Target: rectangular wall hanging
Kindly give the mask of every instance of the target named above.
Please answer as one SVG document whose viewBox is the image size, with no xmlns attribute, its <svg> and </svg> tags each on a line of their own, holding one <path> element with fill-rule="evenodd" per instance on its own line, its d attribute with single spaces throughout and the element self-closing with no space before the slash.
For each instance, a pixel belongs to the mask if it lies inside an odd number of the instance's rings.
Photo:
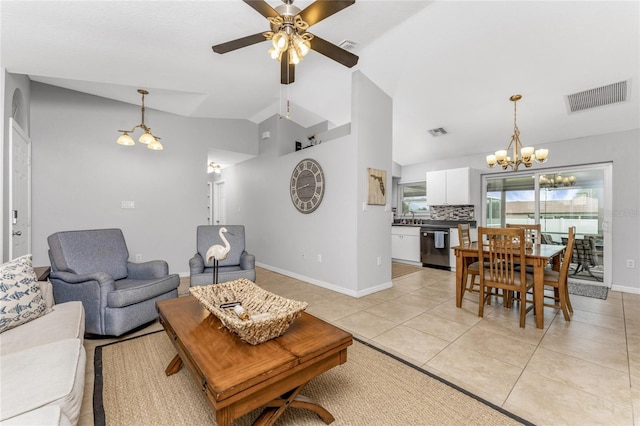
<svg viewBox="0 0 640 426">
<path fill-rule="evenodd" d="M 386 171 L 372 168 L 367 168 L 368 180 L 368 201 L 367 199 L 369 205 L 386 205 Z"/>
</svg>

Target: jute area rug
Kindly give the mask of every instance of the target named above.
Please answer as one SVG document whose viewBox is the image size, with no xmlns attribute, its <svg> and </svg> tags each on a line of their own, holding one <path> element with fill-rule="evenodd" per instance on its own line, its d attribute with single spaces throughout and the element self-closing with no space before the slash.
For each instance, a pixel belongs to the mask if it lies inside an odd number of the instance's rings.
<svg viewBox="0 0 640 426">
<path fill-rule="evenodd" d="M 348 348 L 348 362 L 314 378 L 301 393 L 315 400 L 331 412 L 336 419 L 333 425 L 507 425 L 528 424 L 524 420 L 438 380 L 421 370 L 403 363 L 362 343 L 356 342 Z M 190 372 L 184 368 L 168 378 L 163 371 L 176 352 L 164 331 L 147 335 L 96 348 L 94 408 L 95 425 L 216 425 L 212 409 Z M 299 409 L 288 409 L 276 425 L 324 425 L 321 419 L 311 412 Z M 238 426 L 250 425 L 259 415 L 258 409 L 233 422 Z"/>
<path fill-rule="evenodd" d="M 422 268 L 415 266 L 407 264 L 396 262 L 392 262 L 392 278 L 397 278 L 401 276 L 420 271 L 422 270 Z"/>
</svg>

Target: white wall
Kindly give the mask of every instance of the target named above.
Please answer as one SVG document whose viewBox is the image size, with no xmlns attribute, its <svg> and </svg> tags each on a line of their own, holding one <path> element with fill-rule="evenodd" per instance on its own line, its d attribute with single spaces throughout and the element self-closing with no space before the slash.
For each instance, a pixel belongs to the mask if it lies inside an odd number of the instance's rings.
<svg viewBox="0 0 640 426">
<path fill-rule="evenodd" d="M 151 151 L 141 144 L 129 147 L 116 144 L 117 130 L 130 128 L 140 122 L 140 107 L 38 83 L 31 83 L 31 135 L 33 147 L 33 254 L 35 265 L 49 265 L 47 236 L 57 231 L 116 227 L 123 230 L 131 258 L 140 253 L 143 260 L 163 259 L 167 261 L 171 272 L 188 274 L 188 260 L 196 251 L 196 226 L 207 222 L 207 174 L 206 165 L 208 149 L 212 147 L 233 148 L 249 154 L 257 154 L 257 125 L 245 120 L 187 118 L 146 108 L 145 121 L 161 139 L 165 151 Z M 135 201 L 135 209 L 121 209 L 121 201 Z"/>
<path fill-rule="evenodd" d="M 355 72 L 354 77 L 352 101 L 352 134 L 357 144 L 357 175 L 358 189 L 354 207 L 357 212 L 358 272 L 359 291 L 363 293 L 376 291 L 390 281 L 391 269 L 391 232 L 390 225 L 392 221 L 391 202 L 391 190 L 386 193 L 386 205 L 367 205 L 369 179 L 367 169 L 372 168 L 386 171 L 385 189 L 390 190 L 393 170 L 392 153 L 392 120 L 393 110 L 391 98 L 360 72 Z M 376 261 L 381 258 L 381 265 Z"/>
<path fill-rule="evenodd" d="M 353 296 L 359 296 L 391 286 L 390 219 L 383 206 L 369 206 L 366 212 L 362 212 L 362 203 L 366 201 L 367 166 L 387 170 L 387 188 L 391 181 L 391 100 L 365 77 L 357 71 L 352 79 L 353 95 L 351 133 L 298 152 L 294 152 L 294 142 L 306 136 L 309 130 L 276 115 L 260 124 L 258 133 L 270 132 L 270 139 L 260 140 L 260 153 L 258 157 L 223 170 L 220 179 L 224 181 L 227 192 L 228 224 L 241 223 L 246 225 L 248 250 L 256 255 L 257 262 L 264 267 Z M 289 188 L 291 174 L 298 161 L 309 157 L 317 160 L 323 169 L 326 183 L 325 195 L 318 209 L 309 215 L 297 211 L 291 202 Z M 376 266 L 377 256 L 381 256 L 382 266 Z M 323 260 L 318 263 L 318 254 Z"/>
<path fill-rule="evenodd" d="M 607 162 L 613 162 L 613 210 L 605 213 L 611 224 L 612 240 L 612 289 L 622 291 L 640 293 L 640 167 L 640 129 L 627 131 L 587 137 L 544 144 L 549 150 L 549 159 L 542 168 L 540 164 L 532 166 L 537 170 L 567 166 L 582 165 Z M 505 174 L 502 170 L 488 169 L 483 155 L 474 155 L 403 166 L 402 171 L 402 181 L 410 181 L 424 179 L 427 171 L 446 169 L 468 166 L 479 169 L 482 174 Z M 471 187 L 477 194 L 481 193 L 481 178 Z M 632 269 L 626 267 L 626 258 L 635 260 L 636 268 Z"/>
</svg>

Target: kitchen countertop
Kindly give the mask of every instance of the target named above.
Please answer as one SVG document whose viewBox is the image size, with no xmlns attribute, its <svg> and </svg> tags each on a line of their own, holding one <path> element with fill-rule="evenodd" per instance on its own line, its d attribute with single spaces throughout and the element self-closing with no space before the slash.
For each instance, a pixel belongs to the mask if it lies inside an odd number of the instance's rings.
<svg viewBox="0 0 640 426">
<path fill-rule="evenodd" d="M 412 224 L 393 223 L 392 226 L 417 227 L 426 227 L 435 226 L 453 228 L 457 227 L 458 224 L 468 223 L 472 227 L 476 227 L 477 223 L 476 221 L 460 221 L 438 220 L 422 220 L 422 223 Z"/>
</svg>

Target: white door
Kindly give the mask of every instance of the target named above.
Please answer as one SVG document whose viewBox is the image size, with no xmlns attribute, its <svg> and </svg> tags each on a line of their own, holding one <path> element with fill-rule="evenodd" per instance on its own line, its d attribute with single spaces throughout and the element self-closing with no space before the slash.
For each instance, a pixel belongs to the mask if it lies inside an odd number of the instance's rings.
<svg viewBox="0 0 640 426">
<path fill-rule="evenodd" d="M 13 259 L 31 252 L 31 141 L 15 120 L 10 118 L 11 128 L 9 150 L 9 215 L 9 249 L 8 258 Z"/>
<path fill-rule="evenodd" d="M 214 214 L 213 219 L 213 225 L 226 225 L 226 198 L 224 181 L 214 182 L 214 201 L 213 210 Z"/>
</svg>

